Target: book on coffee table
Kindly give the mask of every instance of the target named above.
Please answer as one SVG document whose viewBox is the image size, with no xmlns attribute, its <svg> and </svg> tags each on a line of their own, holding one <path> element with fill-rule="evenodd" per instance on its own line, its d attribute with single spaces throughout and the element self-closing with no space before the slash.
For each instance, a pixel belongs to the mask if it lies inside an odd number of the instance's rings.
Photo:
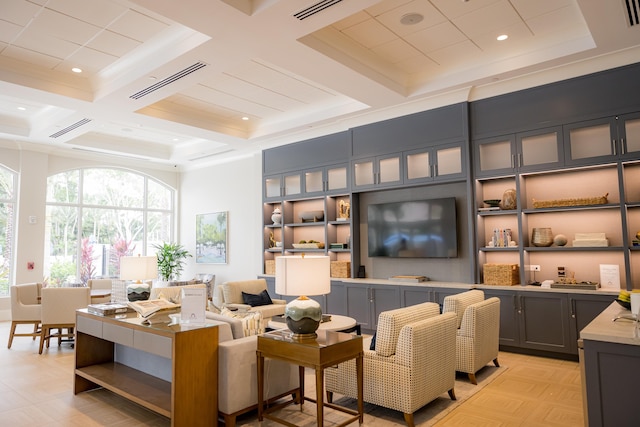
<svg viewBox="0 0 640 427">
<path fill-rule="evenodd" d="M 113 302 L 105 303 L 89 304 L 87 307 L 87 311 L 90 313 L 99 315 L 104 316 L 117 314 L 129 312 L 130 308 L 125 304 Z"/>
</svg>

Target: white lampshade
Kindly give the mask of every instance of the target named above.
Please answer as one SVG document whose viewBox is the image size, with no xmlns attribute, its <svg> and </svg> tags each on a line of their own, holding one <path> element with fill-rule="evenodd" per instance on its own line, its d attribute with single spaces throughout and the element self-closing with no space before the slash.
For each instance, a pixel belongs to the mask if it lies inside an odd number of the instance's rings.
<svg viewBox="0 0 640 427">
<path fill-rule="evenodd" d="M 290 296 L 311 295 L 321 295 L 329 293 L 331 289 L 330 278 L 330 258 L 327 256 L 281 256 L 276 258 L 275 281 L 275 290 L 277 294 Z"/>
<path fill-rule="evenodd" d="M 293 337 L 297 339 L 304 339 L 317 337 L 316 332 L 322 319 L 322 312 L 320 304 L 316 301 L 306 297 L 306 295 L 322 295 L 330 292 L 330 259 L 326 256 L 281 256 L 276 259 L 276 293 L 283 295 L 298 295 L 298 298 L 288 303 L 285 308 L 285 321 L 289 329 L 294 333 Z"/>
<path fill-rule="evenodd" d="M 158 277 L 157 257 L 155 256 L 128 256 L 120 258 L 120 279 L 141 282 L 145 280 L 153 279 Z"/>
</svg>

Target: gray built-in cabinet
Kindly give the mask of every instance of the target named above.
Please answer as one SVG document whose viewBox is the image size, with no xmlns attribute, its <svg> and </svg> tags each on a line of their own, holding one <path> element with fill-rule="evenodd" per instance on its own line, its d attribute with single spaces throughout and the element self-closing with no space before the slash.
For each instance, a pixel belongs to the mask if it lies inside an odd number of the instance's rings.
<svg viewBox="0 0 640 427">
<path fill-rule="evenodd" d="M 640 230 L 640 97 L 640 64 L 636 64 L 481 100 L 460 103 L 346 130 L 340 133 L 267 150 L 263 153 L 264 203 L 264 260 L 269 261 L 280 255 L 295 253 L 292 243 L 310 236 L 327 244 L 317 251 L 337 260 L 351 262 L 351 277 L 356 277 L 360 264 L 368 260 L 360 248 L 359 200 L 362 193 L 417 188 L 427 189 L 451 183 L 464 183 L 467 189 L 467 223 L 459 225 L 458 236 L 465 236 L 460 252 L 469 256 L 469 283 L 482 283 L 484 263 L 511 263 L 520 265 L 520 284 L 535 280 L 527 265 L 541 265 L 545 276 L 562 265 L 580 265 L 576 279 L 599 281 L 598 264 L 619 264 L 621 286 L 630 289 L 640 284 L 640 246 L 633 246 L 636 232 Z M 580 303 L 568 298 L 544 298 L 541 294 L 530 300 L 515 287 L 504 295 L 502 345 L 558 353 L 574 353 L 576 332 Z M 566 247 L 537 247 L 530 242 L 533 227 L 551 227 L 554 233 L 565 233 L 570 243 Z M 608 195 L 606 204 L 545 208 L 534 207 L 534 201 Z M 604 231 L 609 239 L 608 247 L 571 247 L 575 232 Z M 507 188 L 516 190 L 517 207 L 508 210 L 480 211 L 486 199 L 500 199 Z M 364 289 L 358 297 L 363 300 L 357 319 L 373 327 L 377 310 L 371 306 L 371 289 Z M 324 208 L 325 220 L 319 225 L 297 225 L 297 211 Z M 491 248 L 488 243 L 495 228 L 510 228 L 515 246 Z M 334 212 L 341 199 L 349 203 L 352 212 L 348 221 L 339 224 Z M 436 296 L 411 289 L 398 293 L 401 302 L 413 292 L 416 301 L 439 301 Z M 282 210 L 285 218 L 283 225 L 273 225 L 269 217 L 276 206 Z M 356 294 L 346 283 L 340 292 L 350 307 Z M 328 244 L 349 240 L 349 247 L 332 252 Z M 283 247 L 269 248 L 270 232 L 283 242 Z M 596 225 L 585 230 L 584 223 Z"/>
</svg>

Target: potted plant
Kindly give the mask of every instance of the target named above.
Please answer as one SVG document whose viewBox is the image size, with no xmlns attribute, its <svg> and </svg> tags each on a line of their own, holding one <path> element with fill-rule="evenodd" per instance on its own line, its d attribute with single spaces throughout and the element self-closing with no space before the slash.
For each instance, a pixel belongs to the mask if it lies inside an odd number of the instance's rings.
<svg viewBox="0 0 640 427">
<path fill-rule="evenodd" d="M 186 258 L 192 256 L 182 245 L 175 243 L 169 243 L 165 242 L 154 246 L 157 250 L 158 269 L 161 280 L 166 281 L 176 280 L 180 275 L 184 267 Z"/>
</svg>

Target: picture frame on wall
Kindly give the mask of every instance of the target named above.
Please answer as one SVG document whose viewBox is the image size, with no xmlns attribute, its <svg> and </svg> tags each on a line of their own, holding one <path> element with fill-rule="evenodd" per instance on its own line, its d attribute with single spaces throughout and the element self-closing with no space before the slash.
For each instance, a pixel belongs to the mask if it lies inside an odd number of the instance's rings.
<svg viewBox="0 0 640 427">
<path fill-rule="evenodd" d="M 228 230 L 228 212 L 224 212 L 219 212 L 196 215 L 196 263 L 205 264 L 227 264 Z"/>
</svg>

